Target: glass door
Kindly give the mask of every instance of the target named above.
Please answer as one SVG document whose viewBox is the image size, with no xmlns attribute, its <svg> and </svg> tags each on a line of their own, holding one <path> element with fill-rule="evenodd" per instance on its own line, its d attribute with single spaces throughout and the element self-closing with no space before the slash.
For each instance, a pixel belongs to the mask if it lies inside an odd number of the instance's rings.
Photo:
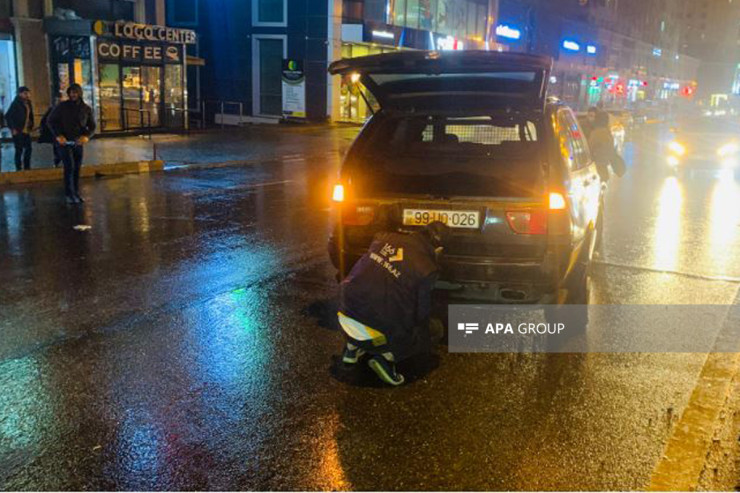
<svg viewBox="0 0 740 493">
<path fill-rule="evenodd" d="M 124 66 L 122 69 L 122 85 L 123 107 L 123 113 L 124 129 L 140 128 L 142 124 L 140 108 L 141 109 L 142 90 L 141 81 L 141 67 Z"/>
<path fill-rule="evenodd" d="M 99 84 L 100 92 L 101 118 L 101 131 L 123 129 L 121 117 L 121 98 L 120 69 L 118 64 L 100 64 L 100 80 Z"/>
<path fill-rule="evenodd" d="M 142 91 L 142 116 L 144 125 L 149 125 L 157 128 L 160 124 L 160 110 L 162 99 L 161 83 L 162 71 L 161 67 L 153 66 L 142 66 L 142 73 L 141 87 Z"/>
<path fill-rule="evenodd" d="M 282 62 L 284 50 L 283 47 L 284 40 L 280 39 L 258 38 L 259 62 L 259 114 L 274 116 L 282 116 Z"/>
</svg>

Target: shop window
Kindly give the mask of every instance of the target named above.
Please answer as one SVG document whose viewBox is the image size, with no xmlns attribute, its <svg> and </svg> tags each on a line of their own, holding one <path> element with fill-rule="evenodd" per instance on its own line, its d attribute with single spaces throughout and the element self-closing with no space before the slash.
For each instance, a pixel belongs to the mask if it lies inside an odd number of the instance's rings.
<svg viewBox="0 0 740 493">
<path fill-rule="evenodd" d="M 253 25 L 268 25 L 285 26 L 286 24 L 287 12 L 287 0 L 257 0 L 253 2 Z"/>
<path fill-rule="evenodd" d="M 419 28 L 424 30 L 433 31 L 435 30 L 435 24 L 437 5 L 437 0 L 420 0 L 419 7 Z"/>
<path fill-rule="evenodd" d="M 476 25 L 477 5 L 471 2 L 467 2 L 467 37 L 472 38 L 476 37 Z"/>
<path fill-rule="evenodd" d="M 392 16 L 393 24 L 397 26 L 406 26 L 406 0 L 396 0 L 393 4 Z"/>
<path fill-rule="evenodd" d="M 101 131 L 118 130 L 122 129 L 121 114 L 121 94 L 120 73 L 118 64 L 100 64 L 99 92 L 101 112 L 100 121 Z"/>
<path fill-rule="evenodd" d="M 180 128 L 184 126 L 184 97 L 182 79 L 182 65 L 165 65 L 164 88 L 165 114 L 164 112 L 165 125 L 172 128 Z"/>
<path fill-rule="evenodd" d="M 4 109 L 8 107 L 15 96 L 17 87 L 16 70 L 16 61 L 13 41 L 9 39 L 2 39 L 0 42 L 0 108 Z"/>
<path fill-rule="evenodd" d="M 76 0 L 54 0 L 54 7 L 73 10 L 78 15 L 83 18 L 90 19 L 115 20 L 134 20 L 134 3 L 129 1 L 121 0 L 87 0 L 83 2 Z"/>
<path fill-rule="evenodd" d="M 488 37 L 486 36 L 487 16 L 487 7 L 483 5 L 477 5 L 477 22 L 475 31 L 476 35 L 480 37 L 484 40 Z"/>
<path fill-rule="evenodd" d="M 419 0 L 407 0 L 406 13 L 406 20 L 404 25 L 410 28 L 417 29 L 419 26 Z"/>
</svg>

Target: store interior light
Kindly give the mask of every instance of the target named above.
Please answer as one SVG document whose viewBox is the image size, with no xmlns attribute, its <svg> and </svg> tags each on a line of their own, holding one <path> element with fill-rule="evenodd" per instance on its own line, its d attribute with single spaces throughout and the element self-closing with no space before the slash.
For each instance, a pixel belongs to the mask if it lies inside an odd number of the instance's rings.
<svg viewBox="0 0 740 493">
<path fill-rule="evenodd" d="M 586 50 L 588 54 L 596 54 L 597 52 L 597 47 L 593 45 L 587 45 L 587 46 Z"/>
</svg>

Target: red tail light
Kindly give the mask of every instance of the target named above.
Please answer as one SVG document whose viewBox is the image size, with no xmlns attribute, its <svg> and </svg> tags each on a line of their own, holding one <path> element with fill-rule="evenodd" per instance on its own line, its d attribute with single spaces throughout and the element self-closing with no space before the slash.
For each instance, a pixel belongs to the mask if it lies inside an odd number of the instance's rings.
<svg viewBox="0 0 740 493">
<path fill-rule="evenodd" d="M 546 211 L 542 210 L 533 209 L 531 210 L 507 211 L 506 218 L 510 228 L 517 234 L 542 235 L 547 233 L 547 229 L 548 215 Z"/>
<path fill-rule="evenodd" d="M 342 223 L 346 225 L 355 226 L 365 226 L 371 223 L 375 217 L 375 206 L 364 204 L 344 204 L 342 211 Z"/>
</svg>

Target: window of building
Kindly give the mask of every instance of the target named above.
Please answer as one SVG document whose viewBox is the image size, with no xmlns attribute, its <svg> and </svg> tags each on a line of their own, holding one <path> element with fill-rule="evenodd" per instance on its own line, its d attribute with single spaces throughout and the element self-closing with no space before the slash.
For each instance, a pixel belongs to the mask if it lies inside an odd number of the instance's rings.
<svg viewBox="0 0 740 493">
<path fill-rule="evenodd" d="M 287 26 L 287 0 L 257 0 L 252 2 L 253 8 L 253 25 L 260 26 Z"/>
<path fill-rule="evenodd" d="M 393 20 L 392 24 L 399 26 L 406 26 L 406 0 L 396 0 L 393 5 L 392 20 Z"/>
<path fill-rule="evenodd" d="M 119 20 L 134 20 L 134 3 L 129 1 L 119 0 L 86 0 L 84 3 L 77 0 L 54 0 L 54 7 L 72 10 L 79 16 L 86 19 Z"/>
<path fill-rule="evenodd" d="M 348 22 L 362 22 L 364 18 L 364 14 L 363 10 L 364 4 L 361 0 L 344 0 L 342 13 L 343 17 L 343 21 Z M 383 22 L 383 19 L 371 19 L 379 22 Z"/>
<path fill-rule="evenodd" d="M 167 18 L 167 24 L 172 26 L 193 27 L 198 26 L 198 0 L 167 0 L 167 6 L 166 10 Z"/>
</svg>

